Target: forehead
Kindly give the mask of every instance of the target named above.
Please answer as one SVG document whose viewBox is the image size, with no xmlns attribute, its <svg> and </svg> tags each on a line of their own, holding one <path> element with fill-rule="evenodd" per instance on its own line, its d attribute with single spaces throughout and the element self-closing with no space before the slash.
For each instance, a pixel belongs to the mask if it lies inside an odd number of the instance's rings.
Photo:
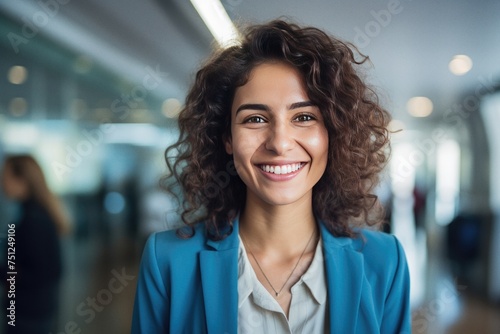
<svg viewBox="0 0 500 334">
<path fill-rule="evenodd" d="M 258 65 L 253 68 L 249 74 L 248 81 L 243 85 L 236 89 L 234 98 L 233 105 L 244 102 L 265 102 L 260 100 L 279 100 L 284 98 L 291 99 L 297 99 L 302 100 L 307 99 L 307 94 L 303 77 L 299 71 L 291 65 L 281 62 L 268 62 Z"/>
</svg>

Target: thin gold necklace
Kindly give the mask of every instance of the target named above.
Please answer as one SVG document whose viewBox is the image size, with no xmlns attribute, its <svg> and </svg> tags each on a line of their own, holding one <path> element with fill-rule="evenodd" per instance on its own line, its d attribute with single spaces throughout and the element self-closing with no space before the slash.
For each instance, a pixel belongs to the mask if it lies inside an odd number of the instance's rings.
<svg viewBox="0 0 500 334">
<path fill-rule="evenodd" d="M 248 245 L 244 239 L 242 235 L 241 237 L 243 242 L 248 250 L 248 251 L 253 258 L 257 265 L 267 282 L 274 292 L 275 293 L 275 297 L 277 300 L 280 296 L 282 291 L 292 276 L 309 245 L 315 234 L 315 230 L 314 230 L 299 258 L 297 262 L 292 270 L 290 274 L 278 292 L 273 286 L 262 268 L 257 260 L 255 256 L 248 246 Z"/>
</svg>

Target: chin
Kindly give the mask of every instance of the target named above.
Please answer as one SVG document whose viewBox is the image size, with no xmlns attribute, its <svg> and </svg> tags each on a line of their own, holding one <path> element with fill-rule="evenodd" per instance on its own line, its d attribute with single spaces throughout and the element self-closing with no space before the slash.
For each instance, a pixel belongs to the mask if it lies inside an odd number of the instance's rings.
<svg viewBox="0 0 500 334">
<path fill-rule="evenodd" d="M 281 197 L 277 197 L 273 196 L 273 197 L 266 198 L 265 200 L 269 205 L 280 206 L 291 205 L 296 203 L 300 201 L 301 197 L 299 196 L 295 197 L 287 196 Z"/>
</svg>

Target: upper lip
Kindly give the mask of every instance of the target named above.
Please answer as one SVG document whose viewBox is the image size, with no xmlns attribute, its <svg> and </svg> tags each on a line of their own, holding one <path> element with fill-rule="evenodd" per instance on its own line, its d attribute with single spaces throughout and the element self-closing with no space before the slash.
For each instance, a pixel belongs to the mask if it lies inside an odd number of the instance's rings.
<svg viewBox="0 0 500 334">
<path fill-rule="evenodd" d="M 295 160 L 294 161 L 286 160 L 288 161 L 282 160 L 278 161 L 269 161 L 256 163 L 256 165 L 268 165 L 275 166 L 288 165 L 302 163 L 306 163 L 305 161 Z"/>
</svg>

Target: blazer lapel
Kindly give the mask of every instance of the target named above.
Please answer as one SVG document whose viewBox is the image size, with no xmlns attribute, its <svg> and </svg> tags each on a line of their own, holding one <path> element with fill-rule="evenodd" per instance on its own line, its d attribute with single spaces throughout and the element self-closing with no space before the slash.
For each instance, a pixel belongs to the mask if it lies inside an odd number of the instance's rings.
<svg viewBox="0 0 500 334">
<path fill-rule="evenodd" d="M 363 260 L 362 255 L 353 248 L 352 239 L 348 238 L 338 238 L 334 237 L 329 233 L 324 225 L 320 223 L 324 245 L 324 252 L 328 291 L 330 333 L 355 333 L 357 325 L 364 273 Z"/>
<path fill-rule="evenodd" d="M 233 225 L 233 232 L 226 238 L 220 241 L 213 241 L 209 240 L 206 244 L 213 249 L 202 251 L 200 254 L 200 261 L 201 277 L 208 333 L 237 333 L 238 309 L 238 288 L 237 284 L 238 274 L 238 251 L 239 247 L 238 230 L 238 225 L 236 221 Z"/>
<path fill-rule="evenodd" d="M 200 252 L 200 261 L 201 277 L 203 292 L 208 333 L 236 333 L 238 317 L 238 251 L 239 247 L 238 228 L 238 220 L 233 223 L 233 232 L 228 237 L 221 241 L 206 241 L 210 249 Z M 323 224 L 320 225 L 324 246 L 324 256 L 327 280 L 328 293 L 330 333 L 356 333 L 364 273 L 363 260 L 362 254 L 354 249 L 352 238 L 339 238 L 333 237 Z"/>
</svg>

